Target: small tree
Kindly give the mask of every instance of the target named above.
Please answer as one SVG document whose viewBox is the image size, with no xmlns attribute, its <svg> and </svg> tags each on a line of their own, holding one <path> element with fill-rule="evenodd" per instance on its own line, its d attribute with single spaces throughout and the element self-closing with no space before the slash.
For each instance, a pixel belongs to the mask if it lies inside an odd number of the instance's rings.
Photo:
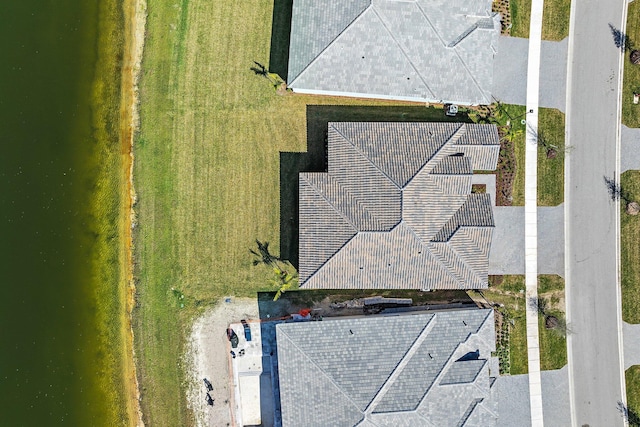
<svg viewBox="0 0 640 427">
<path fill-rule="evenodd" d="M 268 242 L 262 242 L 256 239 L 257 250 L 249 249 L 250 253 L 254 255 L 255 259 L 251 262 L 255 266 L 262 264 L 270 267 L 273 271 L 274 277 L 271 281 L 272 285 L 276 286 L 278 289 L 274 298 L 274 301 L 280 298 L 283 293 L 298 286 L 297 273 L 294 267 L 288 262 L 270 253 Z"/>
</svg>

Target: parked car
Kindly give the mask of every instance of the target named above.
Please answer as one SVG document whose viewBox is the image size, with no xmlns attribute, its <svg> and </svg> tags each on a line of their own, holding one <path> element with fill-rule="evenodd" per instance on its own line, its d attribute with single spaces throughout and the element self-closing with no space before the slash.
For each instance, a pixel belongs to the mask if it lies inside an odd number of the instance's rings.
<svg viewBox="0 0 640 427">
<path fill-rule="evenodd" d="M 212 391 L 213 389 L 213 387 L 211 383 L 208 379 L 204 378 L 203 377 L 203 381 L 208 391 Z"/>
<path fill-rule="evenodd" d="M 239 338 L 235 332 L 232 328 L 228 328 L 227 331 L 227 336 L 231 344 L 232 349 L 233 348 L 237 348 L 239 342 Z"/>
<path fill-rule="evenodd" d="M 206 395 L 206 401 L 209 406 L 213 406 L 214 402 L 214 400 L 210 395 L 208 392 Z"/>
<path fill-rule="evenodd" d="M 250 341 L 252 340 L 251 331 L 249 326 L 246 320 L 242 319 L 241 322 L 242 325 L 244 329 L 244 333 L 246 341 Z"/>
</svg>

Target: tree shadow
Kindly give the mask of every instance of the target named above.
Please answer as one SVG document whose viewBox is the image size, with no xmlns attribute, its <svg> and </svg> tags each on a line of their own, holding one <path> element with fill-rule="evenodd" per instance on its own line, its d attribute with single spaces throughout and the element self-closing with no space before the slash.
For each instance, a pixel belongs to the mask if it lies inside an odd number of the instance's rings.
<svg viewBox="0 0 640 427">
<path fill-rule="evenodd" d="M 368 121 L 387 122 L 462 122 L 469 123 L 472 121 L 463 110 L 455 117 L 446 117 L 442 108 L 427 107 L 420 105 L 406 105 L 394 106 L 355 106 L 333 105 L 308 105 L 306 113 L 307 129 L 307 152 L 280 152 L 280 257 L 290 262 L 298 269 L 298 208 L 299 189 L 298 184 L 298 176 L 300 172 L 325 172 L 327 168 L 327 128 L 329 122 L 364 122 Z"/>
<path fill-rule="evenodd" d="M 619 29 L 615 27 L 610 23 L 608 23 L 614 42 L 615 46 L 622 51 L 633 50 L 633 44 L 628 35 L 624 33 Z"/>
<path fill-rule="evenodd" d="M 274 0 L 273 14 L 272 19 L 272 28 L 270 52 L 269 65 L 269 71 L 279 75 L 286 83 L 287 82 L 289 50 L 293 0 Z"/>
</svg>

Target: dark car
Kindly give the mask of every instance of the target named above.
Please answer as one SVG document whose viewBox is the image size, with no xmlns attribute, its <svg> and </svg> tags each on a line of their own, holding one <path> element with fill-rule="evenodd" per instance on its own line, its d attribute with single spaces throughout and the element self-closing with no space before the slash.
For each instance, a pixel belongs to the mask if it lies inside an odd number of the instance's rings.
<svg viewBox="0 0 640 427">
<path fill-rule="evenodd" d="M 232 328 L 228 328 L 227 331 L 227 336 L 231 344 L 232 349 L 233 348 L 237 348 L 239 342 L 239 338 L 235 332 Z"/>
<path fill-rule="evenodd" d="M 207 403 L 209 406 L 213 406 L 214 402 L 214 399 L 211 397 L 209 393 L 207 393 L 205 398 Z"/>
<path fill-rule="evenodd" d="M 249 326 L 246 320 L 242 319 L 241 322 L 241 323 L 244 329 L 244 333 L 246 341 L 250 341 L 252 340 L 250 327 Z"/>
<path fill-rule="evenodd" d="M 204 378 L 203 377 L 203 381 L 208 391 L 212 391 L 213 389 L 213 387 L 211 383 L 208 379 Z"/>
</svg>

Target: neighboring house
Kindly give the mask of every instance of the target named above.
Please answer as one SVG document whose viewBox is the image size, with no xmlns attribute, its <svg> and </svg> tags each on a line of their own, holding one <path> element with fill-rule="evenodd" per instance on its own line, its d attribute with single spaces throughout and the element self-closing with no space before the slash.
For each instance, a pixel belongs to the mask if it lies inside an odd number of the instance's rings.
<svg viewBox="0 0 640 427">
<path fill-rule="evenodd" d="M 447 102 L 469 105 L 492 103 L 493 63 L 500 31 L 500 19 L 498 14 L 492 12 L 492 0 L 293 0 L 287 84 L 295 92 L 442 103 Z"/>
<path fill-rule="evenodd" d="M 429 426 L 434 427 L 492 427 L 497 423 L 496 402 L 492 387 L 498 374 L 498 360 L 490 355 L 495 349 L 494 313 L 491 309 L 475 309 L 416 314 L 335 319 L 318 322 L 284 323 L 276 325 L 277 356 L 282 427 L 344 426 L 375 427 Z"/>
<path fill-rule="evenodd" d="M 482 289 L 488 286 L 488 257 L 494 224 L 490 194 L 471 194 L 473 170 L 495 170 L 500 147 L 497 128 L 493 125 L 450 123 L 328 123 L 328 172 L 301 173 L 299 177 L 299 275 L 301 288 L 354 289 Z"/>
</svg>

